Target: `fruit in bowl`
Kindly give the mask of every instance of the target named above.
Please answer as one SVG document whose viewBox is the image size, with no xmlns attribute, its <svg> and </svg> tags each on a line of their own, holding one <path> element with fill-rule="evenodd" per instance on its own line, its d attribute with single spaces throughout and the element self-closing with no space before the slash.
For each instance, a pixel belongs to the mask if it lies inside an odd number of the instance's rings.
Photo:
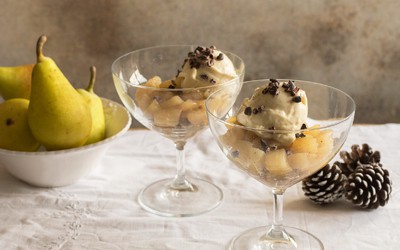
<svg viewBox="0 0 400 250">
<path fill-rule="evenodd" d="M 25 152 L 0 149 L 0 165 L 4 166 L 12 175 L 21 180 L 32 185 L 42 187 L 53 187 L 69 185 L 77 181 L 86 175 L 97 166 L 99 165 L 103 155 L 116 139 L 122 136 L 130 127 L 131 121 L 131 117 L 126 109 L 122 105 L 107 99 L 101 98 L 104 109 L 105 123 L 105 139 L 88 145 L 69 149 L 52 151 L 46 151 L 43 148 L 36 152 Z"/>
<path fill-rule="evenodd" d="M 18 71 L 10 78 L 10 71 L 0 71 L 0 77 L 2 72 L 7 75 L 0 78 L 0 94 L 13 92 L 14 97 L 3 95 L 5 101 L 0 104 L 0 165 L 4 165 L 9 172 L 18 178 L 33 185 L 45 187 L 52 186 L 61 186 L 70 184 L 89 172 L 92 167 L 98 164 L 105 151 L 114 140 L 129 129 L 131 122 L 131 118 L 127 110 L 122 106 L 110 100 L 97 96 L 93 90 L 96 73 L 95 66 L 90 67 L 91 75 L 88 89 L 75 89 L 52 59 L 43 55 L 43 46 L 48 38 L 44 35 L 39 38 L 36 49 L 37 61 L 32 70 L 31 80 L 21 81 L 22 76 L 18 76 Z M 28 85 L 30 92 L 29 97 L 24 96 L 20 93 L 21 89 L 18 85 Z M 17 69 L 20 67 L 12 67 L 8 69 Z"/>
</svg>

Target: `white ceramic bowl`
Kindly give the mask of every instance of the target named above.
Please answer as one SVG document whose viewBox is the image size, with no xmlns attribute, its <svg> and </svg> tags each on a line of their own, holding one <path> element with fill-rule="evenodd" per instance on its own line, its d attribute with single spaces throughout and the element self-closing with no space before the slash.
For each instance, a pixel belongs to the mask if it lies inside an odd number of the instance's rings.
<svg viewBox="0 0 400 250">
<path fill-rule="evenodd" d="M 32 185 L 42 187 L 52 187 L 63 186 L 71 184 L 90 173 L 100 162 L 104 154 L 109 147 L 115 140 L 123 135 L 130 127 L 132 120 L 128 111 L 121 105 L 108 99 L 102 98 L 106 122 L 106 139 L 96 143 L 76 148 L 56 151 L 26 152 L 22 152 L 0 149 L 0 165 L 3 165 L 12 175 L 21 180 Z"/>
</svg>

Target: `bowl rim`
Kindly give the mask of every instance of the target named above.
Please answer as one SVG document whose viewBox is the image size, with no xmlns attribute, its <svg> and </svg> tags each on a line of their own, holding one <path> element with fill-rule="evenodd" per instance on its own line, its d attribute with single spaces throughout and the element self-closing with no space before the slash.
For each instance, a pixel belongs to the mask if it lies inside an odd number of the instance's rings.
<svg viewBox="0 0 400 250">
<path fill-rule="evenodd" d="M 99 147 L 108 142 L 114 140 L 130 128 L 132 122 L 132 118 L 129 112 L 124 106 L 119 103 L 107 98 L 101 97 L 102 101 L 107 101 L 105 102 L 111 103 L 120 107 L 127 114 L 128 120 L 124 127 L 117 133 L 110 137 L 104 139 L 95 143 L 90 144 L 78 147 L 68 149 L 48 151 L 36 151 L 32 152 L 24 151 L 19 151 L 3 149 L 0 148 L 0 154 L 5 155 L 34 156 L 57 155 L 72 153 L 80 151 L 90 150 Z"/>
<path fill-rule="evenodd" d="M 182 88 L 168 89 L 164 89 L 153 87 L 146 86 L 138 84 L 133 84 L 130 82 L 120 78 L 115 72 L 115 64 L 123 58 L 133 54 L 148 50 L 166 48 L 181 48 L 186 47 L 190 48 L 197 47 L 208 47 L 200 45 L 180 44 L 173 44 L 171 45 L 159 45 L 141 48 L 136 50 L 131 51 L 121 55 L 115 59 L 111 65 L 111 71 L 112 75 L 120 80 L 126 84 L 137 87 L 141 88 L 150 89 L 155 89 L 163 91 L 172 91 L 170 92 L 179 91 L 189 91 L 206 89 L 211 87 L 211 86 L 207 86 L 191 88 Z M 232 84 L 236 84 L 236 80 L 239 80 L 242 84 L 245 73 L 246 67 L 244 60 L 235 53 L 225 50 L 216 49 L 222 52 L 226 55 L 228 54 L 232 55 L 241 61 L 241 72 L 234 78 L 226 82 L 216 85 L 211 85 L 214 86 L 224 86 Z"/>
<path fill-rule="evenodd" d="M 305 128 L 307 129 L 287 130 L 270 129 L 251 127 L 246 127 L 246 126 L 228 122 L 214 115 L 209 109 L 208 100 L 219 92 L 224 90 L 218 90 L 210 94 L 206 101 L 206 113 L 211 116 L 215 120 L 228 126 L 235 127 L 240 129 L 244 129 L 255 132 L 265 132 L 278 134 L 299 133 L 327 129 L 346 122 L 346 121 L 354 119 L 356 108 L 356 104 L 354 100 L 350 95 L 343 91 L 339 89 L 326 84 L 311 81 L 295 79 L 273 79 L 282 82 L 289 81 L 309 83 L 313 84 L 327 87 L 336 91 L 346 96 L 351 101 L 353 108 L 352 112 L 347 116 L 343 118 L 338 121 L 330 123 L 327 125 L 322 125 L 318 127 L 312 128 L 314 127 Z M 263 81 L 267 82 L 272 79 L 266 78 L 264 79 L 259 79 L 247 81 L 244 81 L 242 86 L 248 83 L 263 82 Z"/>
</svg>

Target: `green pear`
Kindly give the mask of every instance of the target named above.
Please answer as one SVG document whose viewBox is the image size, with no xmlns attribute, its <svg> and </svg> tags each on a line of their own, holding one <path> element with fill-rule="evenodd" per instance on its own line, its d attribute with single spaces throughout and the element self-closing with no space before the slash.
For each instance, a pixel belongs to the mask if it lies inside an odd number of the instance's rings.
<svg viewBox="0 0 400 250">
<path fill-rule="evenodd" d="M 17 151 L 35 151 L 39 148 L 40 144 L 33 136 L 31 132 L 29 127 L 27 118 L 28 112 L 29 100 L 21 98 L 11 98 L 0 104 L 0 148 Z"/>
<path fill-rule="evenodd" d="M 34 64 L 26 64 L 28 65 L 23 65 L 12 67 L 0 67 L 0 97 L 1 95 L 5 101 L 12 98 L 22 98 L 29 99 L 30 95 L 31 85 L 31 79 L 32 71 Z"/>
<path fill-rule="evenodd" d="M 88 87 L 85 89 L 80 89 L 76 90 L 82 95 L 90 109 L 91 113 L 92 121 L 92 127 L 90 135 L 88 139 L 85 144 L 85 145 L 97 142 L 103 140 L 105 136 L 105 120 L 103 106 L 102 102 L 99 96 L 94 93 L 94 87 L 96 76 L 96 70 L 95 66 L 91 66 L 90 71 L 91 75 Z"/>
<path fill-rule="evenodd" d="M 92 125 L 90 110 L 84 99 L 71 84 L 56 64 L 53 59 L 43 55 L 43 46 L 48 38 L 44 35 L 39 38 L 37 45 L 37 62 L 33 68 L 30 101 L 28 116 L 28 123 L 35 138 L 48 150 L 57 150 L 66 149 L 83 146 L 89 137 Z"/>
</svg>

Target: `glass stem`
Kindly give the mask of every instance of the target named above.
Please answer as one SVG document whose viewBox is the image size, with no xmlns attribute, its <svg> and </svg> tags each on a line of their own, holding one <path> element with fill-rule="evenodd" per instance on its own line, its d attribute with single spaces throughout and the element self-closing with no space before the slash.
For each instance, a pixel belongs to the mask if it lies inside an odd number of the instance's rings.
<svg viewBox="0 0 400 250">
<path fill-rule="evenodd" d="M 178 182 L 184 182 L 185 178 L 186 169 L 185 168 L 185 149 L 184 147 L 186 143 L 184 142 L 177 142 L 175 143 L 176 151 L 177 169 L 177 171 L 175 179 Z"/>
<path fill-rule="evenodd" d="M 283 223 L 283 195 L 285 191 L 284 189 L 272 189 L 274 201 L 273 204 L 273 217 L 272 226 L 267 229 L 267 233 L 260 238 L 260 242 L 265 242 L 269 247 L 266 249 L 282 249 L 278 248 L 272 247 L 275 243 L 279 245 L 279 244 L 290 245 L 297 249 L 297 244 L 292 236 L 288 234 L 284 228 Z M 284 249 L 289 249 L 288 247 Z"/>
<path fill-rule="evenodd" d="M 274 200 L 273 205 L 273 221 L 271 229 L 271 233 L 278 235 L 277 236 L 281 235 L 284 230 L 283 225 L 283 198 L 284 190 L 275 190 L 275 189 L 271 192 L 273 192 L 273 196 Z"/>
<path fill-rule="evenodd" d="M 185 151 L 184 149 L 186 142 L 182 141 L 184 142 L 175 142 L 176 152 L 177 167 L 177 171 L 174 179 L 170 186 L 173 189 L 181 191 L 195 191 L 195 187 L 186 179 L 185 158 Z"/>
<path fill-rule="evenodd" d="M 290 235 L 288 235 L 284 228 L 283 223 L 283 195 L 285 191 L 286 190 L 278 189 L 272 189 L 274 201 L 273 204 L 273 219 L 272 224 L 265 235 L 260 239 L 261 241 L 265 240 L 267 241 L 271 241 L 283 243 L 293 243 L 294 242 Z"/>
</svg>

